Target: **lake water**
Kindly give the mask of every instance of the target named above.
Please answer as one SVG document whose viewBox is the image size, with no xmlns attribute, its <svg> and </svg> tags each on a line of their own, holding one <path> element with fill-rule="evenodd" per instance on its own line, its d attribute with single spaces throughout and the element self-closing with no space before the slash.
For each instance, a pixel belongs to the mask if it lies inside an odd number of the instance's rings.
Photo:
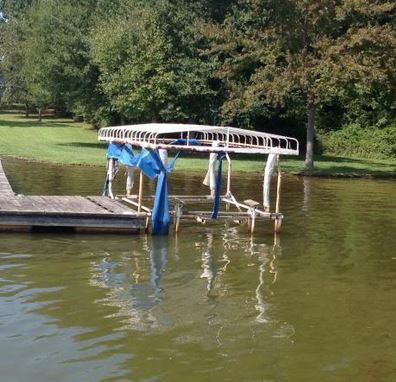
<svg viewBox="0 0 396 382">
<path fill-rule="evenodd" d="M 178 237 L 54 234 L 0 234 L 0 382 L 95 381 L 187 381 L 314 382 L 321 381 L 396 382 L 396 185 L 395 181 L 367 180 L 315 179 L 285 176 L 283 180 L 281 210 L 286 216 L 280 238 L 274 243 L 271 222 L 259 222 L 253 240 L 244 228 L 218 223 L 214 225 L 183 225 Z M 51 166 L 8 159 L 2 162 L 15 192 L 29 194 L 100 194 L 105 171 L 100 168 Z M 250 198 L 260 200 L 261 174 L 239 174 L 233 185 L 234 194 L 241 199 Z M 201 174 L 188 175 L 176 171 L 170 178 L 170 191 L 181 193 L 204 192 Z"/>
</svg>

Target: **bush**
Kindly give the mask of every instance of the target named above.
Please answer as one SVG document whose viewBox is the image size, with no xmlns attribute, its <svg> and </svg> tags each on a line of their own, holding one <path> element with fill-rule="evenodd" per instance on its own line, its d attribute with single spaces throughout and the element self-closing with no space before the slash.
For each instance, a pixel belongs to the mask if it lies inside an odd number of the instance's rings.
<svg viewBox="0 0 396 382">
<path fill-rule="evenodd" d="M 329 132 L 322 132 L 317 135 L 325 153 L 341 156 L 358 157 L 372 159 L 387 159 L 396 157 L 396 126 L 391 126 L 381 129 L 375 127 L 367 128 L 362 128 L 355 124 L 351 124 L 337 131 Z"/>
</svg>

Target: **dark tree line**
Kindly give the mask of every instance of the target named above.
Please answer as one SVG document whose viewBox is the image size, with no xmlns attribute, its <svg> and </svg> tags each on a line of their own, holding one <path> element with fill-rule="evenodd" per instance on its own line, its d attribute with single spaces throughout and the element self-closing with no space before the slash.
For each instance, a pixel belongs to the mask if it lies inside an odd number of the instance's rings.
<svg viewBox="0 0 396 382">
<path fill-rule="evenodd" d="M 155 121 L 170 121 L 236 125 L 246 128 L 261 129 L 301 136 L 306 134 L 306 167 L 313 168 L 313 147 L 316 126 L 331 132 L 350 122 L 359 123 L 362 127 L 373 126 L 382 127 L 394 124 L 396 112 L 396 35 L 395 31 L 396 7 L 394 1 L 368 0 L 202 0 L 192 2 L 185 0 L 0 0 L 0 75 L 6 80 L 2 103 L 23 103 L 28 111 L 32 106 L 38 110 L 51 106 L 60 111 L 82 117 L 95 125 Z"/>
</svg>

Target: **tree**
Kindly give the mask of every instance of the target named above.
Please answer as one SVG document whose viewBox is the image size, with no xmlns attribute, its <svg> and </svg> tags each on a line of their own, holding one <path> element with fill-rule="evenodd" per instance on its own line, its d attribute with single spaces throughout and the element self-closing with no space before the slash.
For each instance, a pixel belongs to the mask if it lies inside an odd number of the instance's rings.
<svg viewBox="0 0 396 382">
<path fill-rule="evenodd" d="M 286 0 L 281 2 L 274 0 L 245 0 L 230 14 L 222 25 L 207 25 L 201 29 L 206 37 L 212 39 L 211 53 L 217 56 L 223 63 L 217 75 L 226 83 L 229 96 L 223 107 L 223 112 L 241 113 L 267 107 L 272 104 L 278 108 L 297 96 L 304 100 L 307 117 L 307 139 L 305 164 L 308 170 L 313 168 L 313 148 L 315 129 L 315 112 L 322 104 L 333 97 L 344 95 L 359 87 L 369 87 L 378 83 L 388 88 L 394 81 L 394 71 L 390 68 L 394 67 L 396 43 L 395 33 L 390 25 L 390 18 L 395 7 L 394 2 L 382 1 L 328 0 L 319 2 L 314 0 Z"/>
<path fill-rule="evenodd" d="M 27 79 L 24 73 L 24 69 L 26 65 L 26 59 L 24 51 L 21 47 L 24 42 L 24 22 L 22 18 L 18 20 L 14 18 L 6 22 L 0 23 L 0 71 L 4 77 L 5 81 L 5 86 L 1 102 L 8 104 L 13 103 L 21 103 L 25 105 L 26 115 L 28 117 L 29 108 L 33 101 L 31 93 L 29 92 Z"/>
<path fill-rule="evenodd" d="M 59 2 L 55 0 L 40 0 L 29 10 L 29 30 L 26 35 L 25 53 L 29 64 L 26 70 L 26 75 L 31 81 L 33 88 L 42 90 L 33 93 L 42 96 L 59 109 L 83 113 L 90 110 L 94 100 L 100 97 L 95 93 L 98 73 L 96 67 L 91 64 L 87 36 L 91 24 L 92 10 L 92 1 L 74 2 Z"/>
<path fill-rule="evenodd" d="M 200 59 L 196 53 L 197 45 L 191 26 L 194 16 L 188 8 L 181 2 L 174 5 L 168 1 L 143 2 L 139 1 L 124 1 L 116 15 L 111 18 L 98 23 L 92 34 L 91 43 L 93 60 L 99 66 L 101 74 L 100 79 L 102 89 L 109 99 L 112 107 L 126 119 L 136 121 L 160 121 L 175 120 L 182 121 L 191 120 L 196 122 L 211 119 L 213 114 L 212 103 L 214 94 L 208 81 L 211 70 L 210 63 Z"/>
</svg>

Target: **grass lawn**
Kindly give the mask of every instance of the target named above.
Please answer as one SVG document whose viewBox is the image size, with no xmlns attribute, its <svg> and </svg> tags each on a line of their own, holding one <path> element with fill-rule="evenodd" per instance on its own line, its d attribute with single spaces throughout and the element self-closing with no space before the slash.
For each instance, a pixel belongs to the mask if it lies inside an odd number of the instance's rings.
<svg viewBox="0 0 396 382">
<path fill-rule="evenodd" d="M 63 164 L 76 164 L 105 165 L 105 144 L 97 141 L 96 131 L 86 124 L 74 122 L 70 119 L 48 118 L 39 123 L 36 117 L 26 118 L 20 114 L 0 112 L 0 155 L 21 157 L 31 159 Z M 396 177 L 396 160 L 372 160 L 349 158 L 343 158 L 327 156 L 317 156 L 315 163 L 316 169 L 309 175 L 328 176 L 369 176 Z M 236 157 L 233 161 L 233 171 L 262 171 L 264 166 L 264 158 L 244 156 L 244 158 Z M 206 170 L 208 162 L 206 158 L 194 158 L 190 157 L 180 158 L 174 170 Z M 281 165 L 284 172 L 296 174 L 304 174 L 304 166 L 302 158 L 282 157 Z"/>
</svg>

